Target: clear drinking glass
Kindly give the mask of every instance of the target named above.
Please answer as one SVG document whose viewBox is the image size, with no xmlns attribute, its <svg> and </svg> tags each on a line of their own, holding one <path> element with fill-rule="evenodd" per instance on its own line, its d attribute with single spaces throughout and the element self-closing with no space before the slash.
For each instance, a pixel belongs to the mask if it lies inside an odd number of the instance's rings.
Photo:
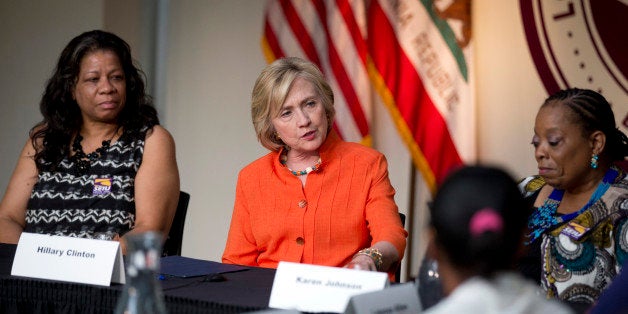
<svg viewBox="0 0 628 314">
<path fill-rule="evenodd" d="M 442 289 L 442 285 L 438 268 L 438 264 L 436 260 L 426 257 L 425 257 L 421 264 L 417 278 L 415 283 L 418 288 L 418 292 L 423 310 L 425 310 L 431 307 L 437 303 L 444 297 Z"/>
<path fill-rule="evenodd" d="M 129 234 L 125 237 L 127 252 L 125 261 L 126 265 L 126 283 L 117 304 L 115 311 L 116 314 L 158 314 L 167 313 L 162 292 L 161 287 L 157 279 L 157 274 L 160 268 L 160 259 L 162 247 L 162 235 L 157 232 L 144 232 L 146 233 Z"/>
</svg>

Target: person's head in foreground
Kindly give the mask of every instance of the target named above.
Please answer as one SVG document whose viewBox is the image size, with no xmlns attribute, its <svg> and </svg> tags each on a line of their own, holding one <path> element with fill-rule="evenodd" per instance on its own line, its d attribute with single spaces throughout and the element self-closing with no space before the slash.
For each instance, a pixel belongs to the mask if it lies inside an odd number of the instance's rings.
<svg viewBox="0 0 628 314">
<path fill-rule="evenodd" d="M 440 278 L 446 298 L 427 311 L 431 313 L 541 313 L 549 308 L 561 309 L 560 305 L 553 303 L 548 305 L 538 293 L 538 287 L 513 271 L 515 262 L 522 244 L 522 239 L 529 211 L 515 182 L 509 174 L 498 168 L 482 166 L 466 166 L 450 174 L 439 188 L 430 207 L 431 220 L 430 224 L 432 240 L 430 244 L 430 253 L 438 262 Z"/>
<path fill-rule="evenodd" d="M 515 182 L 507 173 L 500 169 L 480 166 L 470 166 L 458 170 L 449 176 L 440 187 L 430 207 L 431 221 L 435 247 L 438 251 L 439 266 L 446 263 L 456 270 L 459 278 L 464 279 L 475 276 L 490 277 L 499 271 L 511 269 L 521 242 L 528 211 Z"/>
</svg>

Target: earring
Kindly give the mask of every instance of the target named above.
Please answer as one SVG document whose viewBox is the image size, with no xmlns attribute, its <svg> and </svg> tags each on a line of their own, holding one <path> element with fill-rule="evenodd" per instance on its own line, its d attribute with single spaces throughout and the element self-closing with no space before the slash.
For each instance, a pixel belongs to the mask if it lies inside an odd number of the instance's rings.
<svg viewBox="0 0 628 314">
<path fill-rule="evenodd" d="M 277 132 L 273 132 L 272 136 L 272 140 L 277 143 L 281 144 L 282 143 L 282 139 L 281 138 Z"/>
<path fill-rule="evenodd" d="M 597 154 L 593 154 L 591 158 L 590 165 L 592 169 L 597 169 L 598 167 L 598 158 L 599 158 Z"/>
</svg>

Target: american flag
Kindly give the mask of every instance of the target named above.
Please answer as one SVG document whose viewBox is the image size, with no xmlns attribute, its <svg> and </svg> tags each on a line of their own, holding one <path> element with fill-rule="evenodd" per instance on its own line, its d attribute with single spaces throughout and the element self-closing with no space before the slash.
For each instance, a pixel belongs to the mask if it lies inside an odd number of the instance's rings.
<svg viewBox="0 0 628 314">
<path fill-rule="evenodd" d="M 271 0 L 267 5 L 262 46 L 268 63 L 285 56 L 301 57 L 309 60 L 317 65 L 325 75 L 335 93 L 336 120 L 333 126 L 344 140 L 370 144 L 370 130 L 372 106 L 372 91 L 366 67 L 367 59 L 365 2 L 361 1 L 319 1 L 299 0 L 293 1 Z"/>
</svg>

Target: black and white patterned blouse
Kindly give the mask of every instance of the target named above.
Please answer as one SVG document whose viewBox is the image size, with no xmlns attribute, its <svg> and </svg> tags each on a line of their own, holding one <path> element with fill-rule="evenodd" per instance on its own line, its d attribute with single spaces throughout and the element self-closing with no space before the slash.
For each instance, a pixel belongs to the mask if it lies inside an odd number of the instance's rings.
<svg viewBox="0 0 628 314">
<path fill-rule="evenodd" d="M 88 238 L 110 239 L 116 234 L 121 236 L 132 228 L 135 220 L 134 179 L 142 161 L 146 133 L 146 129 L 133 138 L 127 131 L 100 156 L 83 175 L 78 174 L 76 164 L 67 157 L 63 159 L 60 165 L 55 172 L 43 171 L 39 173 L 37 182 L 34 186 L 27 207 L 25 232 Z"/>
</svg>

